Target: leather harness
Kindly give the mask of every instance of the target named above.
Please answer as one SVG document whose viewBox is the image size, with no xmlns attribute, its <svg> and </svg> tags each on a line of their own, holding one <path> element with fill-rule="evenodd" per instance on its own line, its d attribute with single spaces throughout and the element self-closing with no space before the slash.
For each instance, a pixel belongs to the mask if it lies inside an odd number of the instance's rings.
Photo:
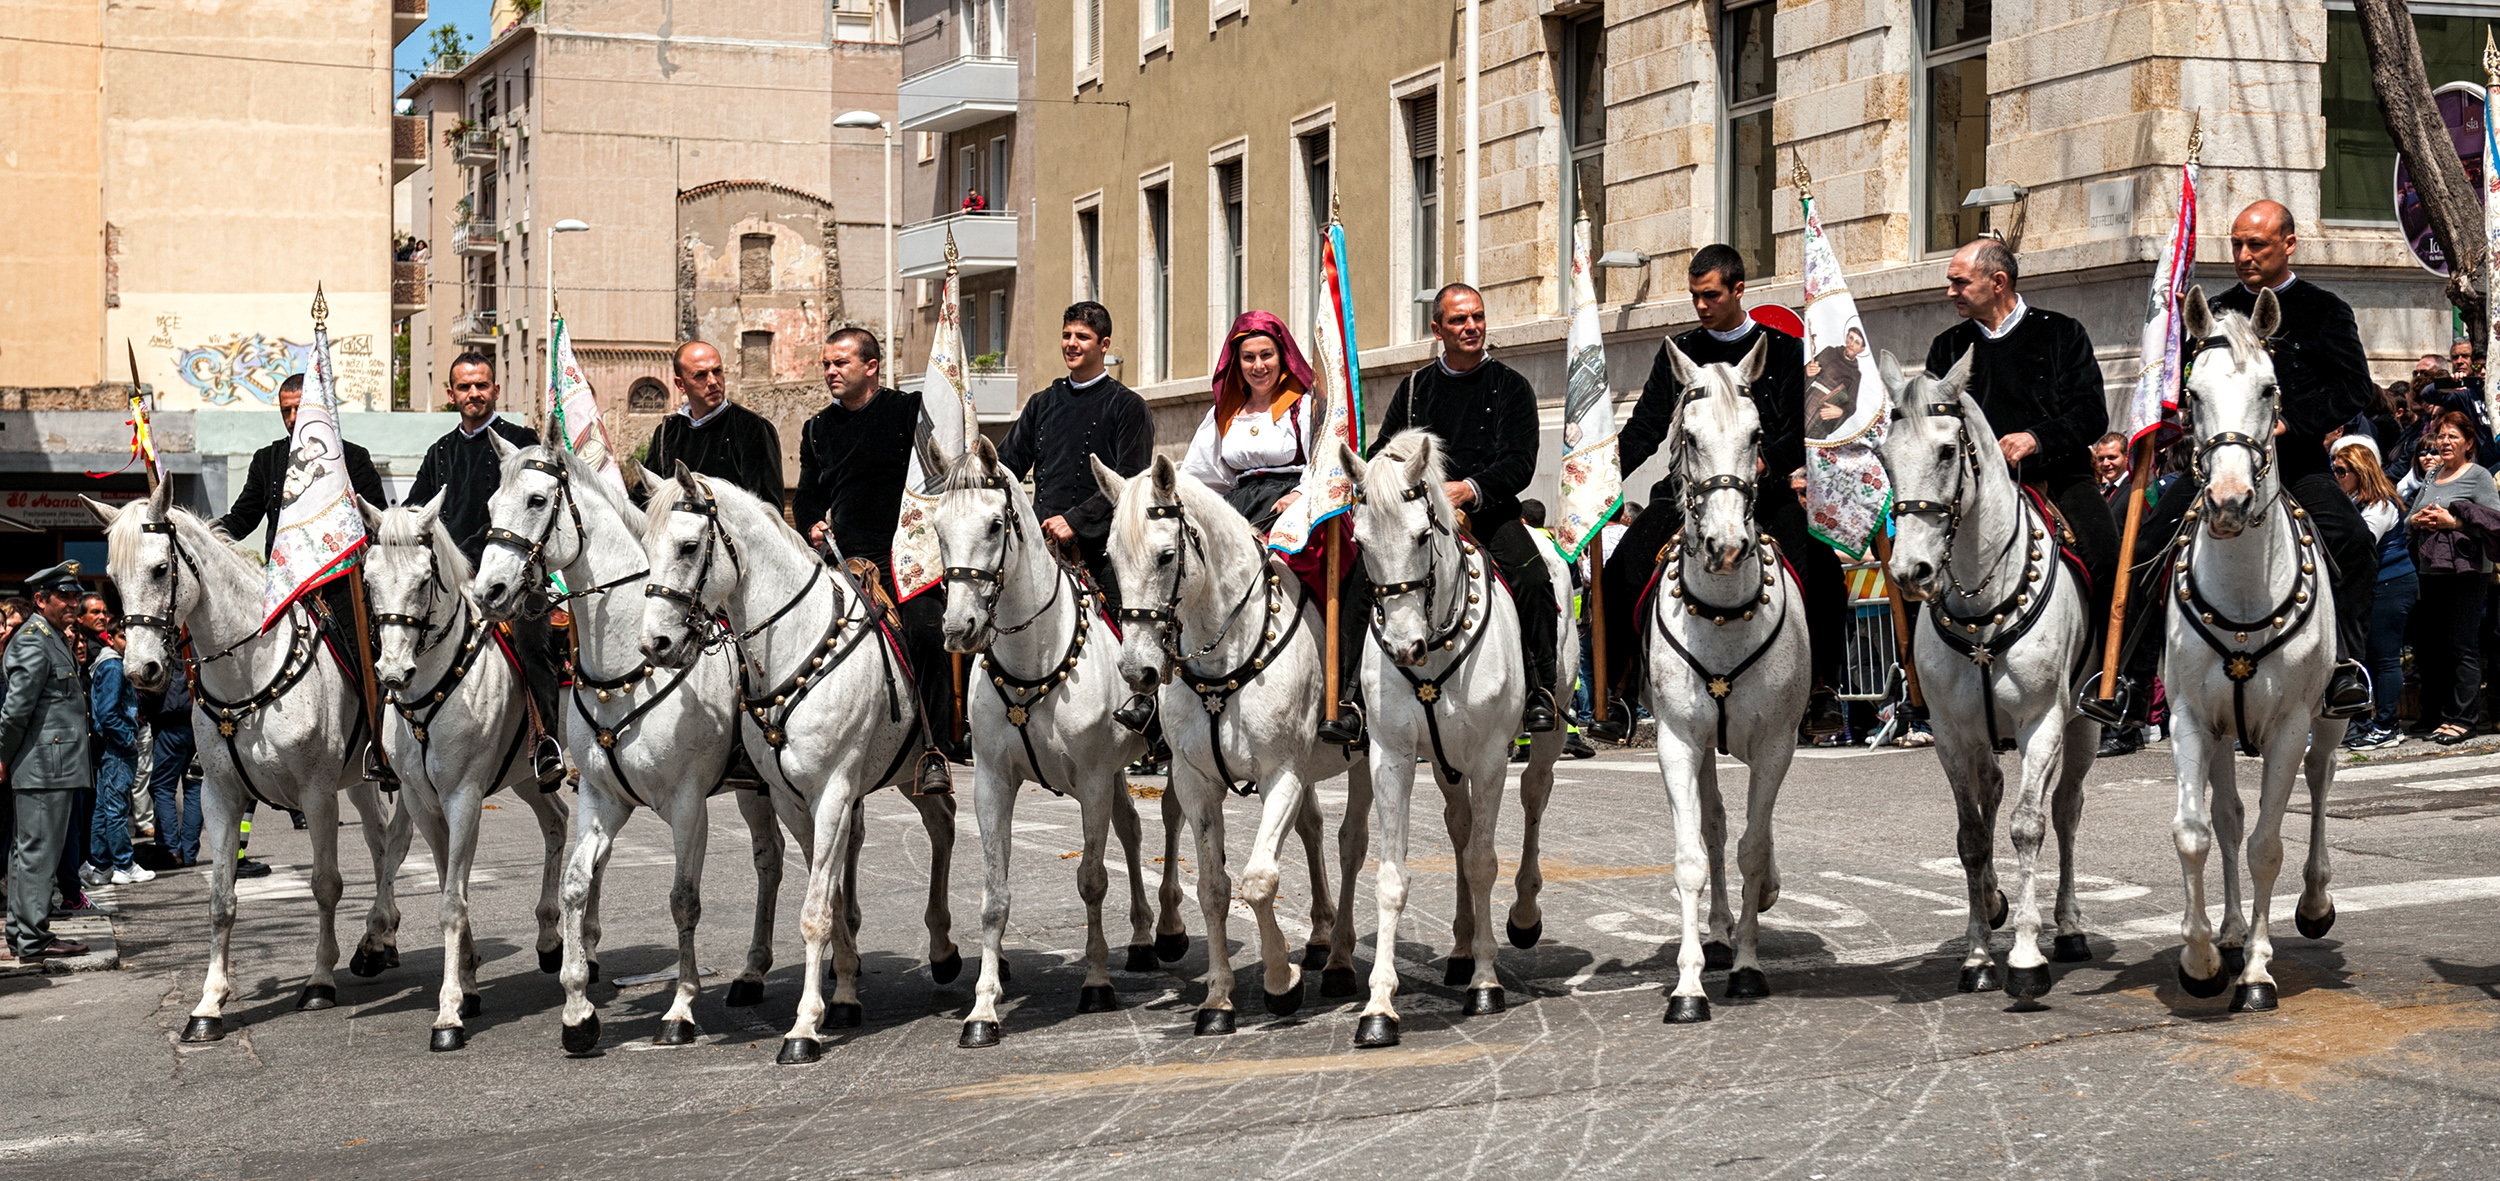
<svg viewBox="0 0 2500 1181">
<path fill-rule="evenodd" d="M 1443 695 L 1443 685 L 1467 662 L 1490 629 L 1478 626 L 1487 619 L 1484 602 L 1494 586 L 1487 562 L 1477 561 L 1481 553 L 1474 541 L 1455 535 L 1427 508 L 1433 530 L 1457 542 L 1465 572 L 1464 596 L 1453 595 L 1452 621 L 1444 628 L 1432 624 L 1437 588 L 1437 562 L 1422 578 L 1373 586 L 1372 639 L 1409 685 L 1423 708 L 1437 776 L 1447 785 L 1455 786 L 1464 778 L 1448 759 L 1437 717 L 1437 703 Z M 1420 591 L 1425 595 L 1426 653 L 1436 648 L 1457 653 L 1438 676 L 1426 679 L 1395 659 L 1382 635 L 1384 599 Z M 1425 483 L 1417 482 L 1400 491 L 1401 500 L 1413 502 L 1428 494 Z M 1466 635 L 1463 648 L 1457 637 Z"/>
<path fill-rule="evenodd" d="M 1074 593 L 1077 616 L 1071 640 L 1061 660 L 1036 677 L 1024 677 L 1007 671 L 994 651 L 984 652 L 984 662 L 1008 723 L 1016 728 L 1035 781 L 1058 797 L 1066 794 L 1049 781 L 1028 728 L 1039 705 L 1074 671 L 1088 637 L 1092 613 L 1090 596 L 1080 584 Z M 1012 510 L 1004 516 L 1010 529 L 1002 544 L 997 568 L 946 566 L 941 573 L 944 580 L 984 583 L 990 586 L 988 608 L 994 619 L 997 596 L 1003 583 L 1007 543 L 1027 542 L 1019 515 Z M 1064 564 L 1053 558 L 1054 574 L 1049 598 L 1026 620 L 1011 627 L 993 627 L 994 636 L 1016 635 L 1032 627 L 1055 607 L 1062 591 L 1075 581 Z M 974 482 L 978 488 L 1005 491 L 1009 483 L 998 475 L 984 475 Z"/>
</svg>

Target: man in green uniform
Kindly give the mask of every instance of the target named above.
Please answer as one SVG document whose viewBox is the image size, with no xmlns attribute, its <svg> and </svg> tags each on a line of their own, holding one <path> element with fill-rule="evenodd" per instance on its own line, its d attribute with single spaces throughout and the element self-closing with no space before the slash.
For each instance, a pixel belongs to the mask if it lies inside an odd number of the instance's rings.
<svg viewBox="0 0 2500 1181">
<path fill-rule="evenodd" d="M 28 581 L 39 613 L 16 631 L 0 656 L 0 675 L 6 675 L 6 697 L 0 700 L 0 774 L 9 777 L 14 790 L 15 832 L 8 865 L 9 895 L 5 934 L 11 951 L 20 958 L 85 955 L 87 946 L 53 937 L 49 927 L 52 886 L 77 791 L 93 787 L 86 688 L 65 631 L 84 594 L 75 563 L 63 563 L 39 572 Z"/>
</svg>

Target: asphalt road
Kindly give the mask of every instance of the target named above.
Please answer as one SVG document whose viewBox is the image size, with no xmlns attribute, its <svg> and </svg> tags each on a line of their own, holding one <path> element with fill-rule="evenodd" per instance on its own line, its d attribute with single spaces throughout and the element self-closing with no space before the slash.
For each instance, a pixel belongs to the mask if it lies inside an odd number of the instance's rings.
<svg viewBox="0 0 2500 1181">
<path fill-rule="evenodd" d="M 1186 958 L 1155 973 L 1119 972 L 1126 892 L 1115 874 L 1111 907 L 1118 1013 L 1077 1014 L 1084 926 L 1074 884 L 1075 806 L 1030 788 L 1019 806 L 1007 1040 L 996 1050 L 955 1048 L 973 977 L 935 987 L 919 958 L 927 842 L 899 797 L 874 797 L 864 869 L 865 1028 L 829 1034 L 824 1061 L 798 1068 L 772 1061 L 798 993 L 797 875 L 785 882 L 777 961 L 760 1010 L 721 1005 L 746 941 L 754 885 L 736 812 L 716 799 L 699 954 L 712 968 L 693 1047 L 651 1046 L 669 986 L 613 982 L 673 965 L 665 827 L 642 814 L 622 834 L 605 887 L 601 1056 L 569 1060 L 558 1047 L 560 989 L 529 951 L 538 857 L 526 812 L 507 802 L 487 819 L 476 892 L 485 1010 L 460 1053 L 426 1052 L 438 970 L 433 877 L 421 851 L 403 883 L 402 966 L 370 981 L 340 973 L 340 1008 L 297 1014 L 313 923 L 302 834 L 265 824 L 254 844 L 280 871 L 249 888 L 235 939 L 239 994 L 220 1044 L 177 1044 L 204 965 L 205 884 L 195 871 L 119 891 L 122 971 L 0 981 L 11 1077 L 0 1105 L 0 1175 L 221 1178 L 642 1177 L 940 1173 L 975 1177 L 1564 1175 L 1759 1177 L 2491 1177 L 2500 1142 L 2500 752 L 2346 767 L 2330 811 L 2341 921 L 2320 941 L 2278 927 L 2279 1013 L 2235 1016 L 2173 983 L 2180 901 L 2169 755 L 2159 748 L 2097 767 L 2087 798 L 2082 857 L 2095 962 L 2061 966 L 2045 1006 L 2014 1012 L 2003 993 L 1956 993 L 1963 923 L 1948 792 L 1929 751 L 1810 752 L 1798 760 L 1775 815 L 1785 892 L 1763 935 L 1772 999 L 1724 1004 L 1724 972 L 1708 975 L 1717 1019 L 1704 1027 L 1661 1024 L 1677 925 L 1663 793 L 1645 753 L 1565 764 L 1546 833 L 1546 942 L 1500 958 L 1510 1011 L 1464 1020 L 1438 969 L 1447 949 L 1451 860 L 1436 817 L 1417 818 L 1419 878 L 1401 945 L 1405 1044 L 1354 1052 L 1354 1002 L 1312 1002 L 1291 1019 L 1267 1019 L 1248 970 L 1236 988 L 1242 1031 L 1226 1039 L 1190 1036 L 1204 931 Z M 978 945 L 979 849 L 967 809 L 954 866 L 957 940 Z M 351 860 L 341 941 L 353 945 L 370 871 Z M 1283 914 L 1308 915 L 1308 880 L 1291 850 Z M 2307 824 L 2293 815 L 2281 894 L 2295 893 Z M 1364 970 L 1374 951 L 1368 880 L 1360 902 Z M 1255 932 L 1238 904 L 1229 936 L 1246 956 Z M 1245 841 L 1256 805 L 1236 800 L 1230 830 Z M 1503 849 L 1517 849 L 1516 809 L 1500 818 Z"/>
</svg>

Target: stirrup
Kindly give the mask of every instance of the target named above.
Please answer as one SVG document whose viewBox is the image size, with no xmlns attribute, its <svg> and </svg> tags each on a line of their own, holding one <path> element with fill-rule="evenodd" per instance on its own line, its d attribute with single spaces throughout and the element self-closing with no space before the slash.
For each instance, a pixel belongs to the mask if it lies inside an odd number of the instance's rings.
<svg viewBox="0 0 2500 1181">
<path fill-rule="evenodd" d="M 1139 693 L 1113 713 L 1114 720 L 1134 733 L 1145 734 L 1152 722 L 1157 708 L 1155 695 Z"/>
<path fill-rule="evenodd" d="M 565 767 L 561 750 L 551 735 L 541 734 L 538 739 L 532 754 L 533 769 L 542 792 L 549 791 L 564 777 Z"/>
<path fill-rule="evenodd" d="M 2105 727 L 2123 726 L 2133 713 L 2138 686 L 2132 677 L 2120 674 L 2111 695 L 2105 699 L 2100 692 L 2104 677 L 2103 672 L 2096 670 L 2089 676 L 2078 694 L 2076 705 L 2078 712 Z"/>
<path fill-rule="evenodd" d="M 1530 734 L 1549 733 L 1559 728 L 1560 723 L 1552 694 L 1549 689 L 1539 686 L 1531 691 L 1521 718 L 1521 730 Z"/>
<path fill-rule="evenodd" d="M 942 751 L 933 746 L 925 750 L 919 758 L 911 795 L 917 796 L 940 796 L 953 794 L 951 765 Z"/>
<path fill-rule="evenodd" d="M 1323 720 L 1318 728 L 1318 737 L 1323 741 L 1335 745 L 1354 747 L 1362 744 L 1366 736 L 1366 726 L 1360 702 L 1351 700 L 1340 702 L 1340 712 L 1334 716 Z"/>
<path fill-rule="evenodd" d="M 1817 687 L 1810 693 L 1808 707 L 1803 724 L 1805 734 L 1819 738 L 1842 734 L 1847 728 L 1847 717 L 1835 691 L 1827 687 Z"/>
<path fill-rule="evenodd" d="M 365 758 L 364 777 L 376 784 L 380 791 L 387 793 L 396 793 L 401 785 L 400 779 L 381 757 L 379 750 L 369 746 Z"/>
<path fill-rule="evenodd" d="M 2375 698 L 2374 685 L 2366 667 L 2356 660 L 2338 660 L 2320 710 L 2321 717 L 2343 719 L 2365 716 L 2373 711 Z M 2338 683 L 2350 683 L 2347 678 L 2357 682 L 2361 691 L 2359 701 L 2345 701 L 2339 704 L 2336 698 Z"/>
</svg>

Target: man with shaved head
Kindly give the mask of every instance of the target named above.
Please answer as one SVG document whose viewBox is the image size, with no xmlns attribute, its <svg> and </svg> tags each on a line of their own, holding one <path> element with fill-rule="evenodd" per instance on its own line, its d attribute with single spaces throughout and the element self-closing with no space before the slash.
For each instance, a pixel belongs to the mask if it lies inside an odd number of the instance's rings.
<svg viewBox="0 0 2500 1181">
<path fill-rule="evenodd" d="M 711 344 L 698 340 L 680 344 L 673 357 L 674 382 L 684 401 L 655 427 L 646 452 L 646 467 L 668 476 L 680 460 L 696 473 L 741 487 L 779 511 L 784 499 L 782 452 L 775 427 L 758 413 L 728 400 L 720 353 Z"/>
<path fill-rule="evenodd" d="M 2261 199 L 2247 206 L 2231 224 L 2231 248 L 2239 284 L 2210 301 L 2215 308 L 2251 315 L 2260 291 L 2273 290 L 2281 313 L 2281 324 L 2270 343 L 2280 398 L 2281 434 L 2275 439 L 2278 469 L 2285 490 L 2307 511 L 2332 562 L 2337 618 L 2338 664 L 2327 693 L 2326 713 L 2338 717 L 2362 716 L 2371 708 L 2371 690 L 2357 658 L 2365 653 L 2377 578 L 2375 537 L 2331 474 L 2325 436 L 2368 408 L 2374 388 L 2352 310 L 2344 300 L 2294 274 L 2291 265 L 2297 242 L 2294 218 L 2285 205 Z"/>
</svg>

